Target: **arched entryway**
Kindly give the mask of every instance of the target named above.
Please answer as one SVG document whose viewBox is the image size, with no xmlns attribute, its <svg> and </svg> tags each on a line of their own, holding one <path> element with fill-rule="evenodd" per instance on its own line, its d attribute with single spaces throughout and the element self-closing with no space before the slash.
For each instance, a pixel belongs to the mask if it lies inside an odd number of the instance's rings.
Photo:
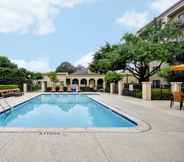
<svg viewBox="0 0 184 162">
<path fill-rule="evenodd" d="M 72 85 L 71 90 L 75 92 L 78 91 L 76 92 L 80 91 L 79 82 L 79 80 L 77 79 L 73 79 L 72 81 Z"/>
<path fill-rule="evenodd" d="M 85 79 L 81 79 L 80 84 L 81 87 L 87 87 L 87 80 Z"/>
<path fill-rule="evenodd" d="M 77 79 L 73 79 L 72 82 L 73 85 L 78 85 L 79 84 L 79 80 Z"/>
</svg>

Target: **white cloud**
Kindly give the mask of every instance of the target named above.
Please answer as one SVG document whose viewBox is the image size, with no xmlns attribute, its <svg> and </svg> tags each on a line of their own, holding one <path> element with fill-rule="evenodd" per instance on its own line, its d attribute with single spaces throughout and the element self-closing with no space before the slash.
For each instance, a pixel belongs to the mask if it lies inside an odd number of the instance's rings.
<svg viewBox="0 0 184 162">
<path fill-rule="evenodd" d="M 151 7 L 149 7 L 153 10 L 160 12 L 162 12 L 167 9 L 171 6 L 177 2 L 179 1 L 177 0 L 153 0 L 151 4 Z"/>
<path fill-rule="evenodd" d="M 126 12 L 123 16 L 119 17 L 116 21 L 117 23 L 124 26 L 124 25 L 130 27 L 134 29 L 138 29 L 142 27 L 146 24 L 148 20 L 147 16 L 148 16 L 146 12 L 140 13 L 133 11 L 130 11 Z"/>
<path fill-rule="evenodd" d="M 61 6 L 63 7 L 72 8 L 81 3 L 86 2 L 86 0 L 59 0 L 61 1 Z M 88 1 L 90 0 L 87 0 Z"/>
<path fill-rule="evenodd" d="M 94 1 L 92 0 L 0 0 L 0 32 L 3 33 L 15 32 L 26 33 L 32 33 L 42 35 L 50 33 L 55 31 L 55 25 L 54 20 L 56 16 L 57 16 L 62 8 L 72 8 L 82 3 L 90 1 Z"/>
<path fill-rule="evenodd" d="M 27 69 L 28 70 L 35 72 L 47 72 L 52 70 L 47 59 L 44 59 L 38 58 L 34 60 L 30 60 L 16 59 L 11 59 L 12 62 L 18 65 L 18 67 Z"/>
<path fill-rule="evenodd" d="M 123 26 L 127 26 L 131 28 L 136 30 L 144 26 L 149 21 L 154 17 L 159 15 L 159 14 L 167 9 L 180 0 L 152 0 L 149 5 L 147 10 L 145 11 L 140 12 L 132 11 L 128 11 L 122 15 L 122 16 L 117 19 L 116 20 L 117 23 Z M 157 13 L 155 14 L 153 16 L 153 13 Z"/>
<path fill-rule="evenodd" d="M 76 65 L 74 66 L 81 65 L 85 67 L 89 67 L 87 66 L 92 62 L 94 54 L 95 54 L 95 51 L 91 52 L 90 52 L 83 56 L 73 64 Z"/>
</svg>

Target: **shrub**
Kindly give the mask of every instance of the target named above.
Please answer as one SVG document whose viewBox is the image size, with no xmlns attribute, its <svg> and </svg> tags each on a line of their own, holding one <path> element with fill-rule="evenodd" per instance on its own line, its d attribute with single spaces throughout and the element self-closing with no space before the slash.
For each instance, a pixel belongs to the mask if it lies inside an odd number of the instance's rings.
<svg viewBox="0 0 184 162">
<path fill-rule="evenodd" d="M 41 86 L 37 85 L 33 85 L 32 87 L 32 91 L 37 91 L 41 90 Z"/>
<path fill-rule="evenodd" d="M 67 92 L 67 87 L 65 87 L 63 88 L 64 92 Z"/>
<path fill-rule="evenodd" d="M 122 79 L 122 78 L 121 74 L 114 72 L 110 71 L 106 73 L 105 77 L 106 81 L 110 83 L 111 82 L 116 82 Z"/>
<path fill-rule="evenodd" d="M 81 87 L 80 90 L 82 92 L 94 92 L 95 90 L 93 88 L 87 87 Z"/>
<path fill-rule="evenodd" d="M 10 89 L 14 89 L 18 88 L 18 85 L 0 85 L 0 90 Z"/>
<path fill-rule="evenodd" d="M 52 87 L 47 87 L 46 91 L 49 92 L 52 90 Z"/>
</svg>

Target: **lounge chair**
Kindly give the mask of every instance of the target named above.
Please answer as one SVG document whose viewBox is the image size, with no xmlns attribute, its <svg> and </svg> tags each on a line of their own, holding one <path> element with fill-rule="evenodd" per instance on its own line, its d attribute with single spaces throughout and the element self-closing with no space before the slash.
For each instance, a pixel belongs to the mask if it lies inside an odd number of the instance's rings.
<svg viewBox="0 0 184 162">
<path fill-rule="evenodd" d="M 17 88 L 18 89 L 11 89 L 1 90 L 0 92 L 0 96 L 4 98 L 14 96 L 22 96 L 23 94 L 24 93 L 19 91 L 21 90 Z"/>
<path fill-rule="evenodd" d="M 6 98 L 7 97 L 13 96 L 17 96 L 21 94 L 22 94 L 19 89 L 7 89 L 3 90 L 0 90 L 0 97 Z"/>
<path fill-rule="evenodd" d="M 25 94 L 23 92 L 19 91 L 18 91 L 14 93 L 13 96 L 18 97 L 23 96 Z"/>
<path fill-rule="evenodd" d="M 173 94 L 172 92 L 171 98 L 170 107 L 172 108 L 174 104 L 174 102 L 179 102 L 180 104 L 180 110 L 182 110 L 183 106 L 184 98 L 184 94 L 181 92 L 174 92 Z"/>
</svg>

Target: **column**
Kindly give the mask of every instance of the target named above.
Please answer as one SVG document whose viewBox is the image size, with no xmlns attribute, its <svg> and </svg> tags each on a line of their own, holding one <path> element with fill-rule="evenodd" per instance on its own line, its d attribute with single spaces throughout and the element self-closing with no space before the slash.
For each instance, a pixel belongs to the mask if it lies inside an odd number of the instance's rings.
<svg viewBox="0 0 184 162">
<path fill-rule="evenodd" d="M 122 96 L 120 95 L 122 95 L 123 87 L 123 81 L 121 80 L 119 81 L 118 82 L 118 95 Z"/>
<path fill-rule="evenodd" d="M 87 87 L 89 87 L 89 80 L 90 79 L 86 78 L 87 82 Z"/>
<path fill-rule="evenodd" d="M 27 83 L 24 83 L 23 86 L 23 92 L 26 93 L 27 91 Z"/>
<path fill-rule="evenodd" d="M 95 90 L 97 90 L 98 79 L 95 78 Z"/>
<path fill-rule="evenodd" d="M 81 81 L 81 79 L 78 79 L 78 91 L 80 91 Z"/>
<path fill-rule="evenodd" d="M 45 85 L 43 80 L 41 83 L 41 91 L 44 92 L 45 92 Z"/>
<path fill-rule="evenodd" d="M 66 77 L 63 82 L 63 86 L 66 87 L 67 86 L 66 81 Z"/>
<path fill-rule="evenodd" d="M 151 99 L 151 88 L 152 82 L 142 82 L 142 99 L 148 101 L 152 100 Z"/>
<path fill-rule="evenodd" d="M 171 91 L 172 93 L 177 92 L 181 92 L 181 88 L 182 82 L 171 82 Z"/>
<path fill-rule="evenodd" d="M 114 84 L 116 83 L 110 83 L 110 93 L 113 94 L 114 92 Z"/>
<path fill-rule="evenodd" d="M 104 78 L 103 81 L 103 88 L 105 92 L 106 87 L 106 83 Z"/>
</svg>

